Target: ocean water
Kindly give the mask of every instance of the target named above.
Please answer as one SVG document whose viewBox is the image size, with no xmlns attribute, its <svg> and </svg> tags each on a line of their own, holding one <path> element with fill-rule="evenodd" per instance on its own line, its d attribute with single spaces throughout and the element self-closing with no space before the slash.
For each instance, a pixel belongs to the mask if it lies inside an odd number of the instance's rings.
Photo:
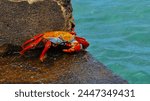
<svg viewBox="0 0 150 101">
<path fill-rule="evenodd" d="M 150 83 L 150 0 L 72 0 L 73 8 L 73 14 L 75 19 L 76 27 L 76 31 L 78 35 L 84 37 L 90 42 L 90 46 L 87 50 L 99 61 L 103 63 L 116 74 L 127 80 L 128 80 L 129 83 L 135 84 Z"/>
</svg>

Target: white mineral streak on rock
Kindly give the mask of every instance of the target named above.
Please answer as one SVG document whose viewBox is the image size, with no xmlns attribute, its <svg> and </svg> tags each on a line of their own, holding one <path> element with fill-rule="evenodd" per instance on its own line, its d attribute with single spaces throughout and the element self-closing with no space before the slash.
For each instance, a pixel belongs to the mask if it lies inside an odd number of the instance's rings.
<svg viewBox="0 0 150 101">
<path fill-rule="evenodd" d="M 65 19 L 67 14 L 66 13 L 66 8 L 65 10 L 64 5 L 63 7 L 60 0 L 52 0 L 55 2 L 61 7 L 61 11 L 63 12 L 63 15 Z M 65 20 L 67 20 L 66 18 Z M 65 26 L 66 26 L 66 25 L 65 24 Z"/>
<path fill-rule="evenodd" d="M 45 1 L 43 0 L 9 0 L 7 1 L 15 2 L 19 2 L 26 1 L 30 4 L 32 4 L 39 1 Z"/>
</svg>

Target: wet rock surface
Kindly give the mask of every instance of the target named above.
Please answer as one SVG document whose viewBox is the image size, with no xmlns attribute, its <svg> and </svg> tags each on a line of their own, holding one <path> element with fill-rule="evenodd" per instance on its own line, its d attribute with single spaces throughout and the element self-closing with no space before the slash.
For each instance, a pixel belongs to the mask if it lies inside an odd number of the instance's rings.
<svg viewBox="0 0 150 101">
<path fill-rule="evenodd" d="M 128 82 L 115 75 L 110 71 L 102 64 L 93 59 L 89 53 L 85 51 L 77 53 L 71 54 L 67 54 L 62 52 L 55 49 L 51 49 L 48 53 L 47 59 L 42 63 L 40 62 L 38 58 L 42 49 L 37 49 L 39 50 L 34 50 L 27 52 L 25 56 L 21 57 L 16 53 L 11 54 L 1 57 L 0 58 L 0 83 L 55 83 L 63 83 L 61 84 L 67 83 L 71 84 L 75 83 L 80 84 L 90 83 L 88 84 L 101 83 L 109 83 L 107 84 L 114 83 L 126 83 Z"/>
<path fill-rule="evenodd" d="M 72 25 L 70 20 L 72 19 L 72 12 L 71 1 L 69 0 L 45 0 L 37 2 L 32 3 L 34 4 L 30 4 L 26 1 L 24 0 L 21 1 L 23 2 L 12 2 L 8 0 L 0 0 L 0 47 L 6 45 L 5 47 L 8 45 L 6 44 L 11 44 L 15 46 L 19 46 L 25 41 L 33 36 L 38 33 L 44 33 L 42 32 L 61 30 L 66 31 L 70 31 Z M 3 51 L 5 50 L 1 50 L 1 52 Z M 15 0 L 18 1 L 20 0 Z"/>
</svg>

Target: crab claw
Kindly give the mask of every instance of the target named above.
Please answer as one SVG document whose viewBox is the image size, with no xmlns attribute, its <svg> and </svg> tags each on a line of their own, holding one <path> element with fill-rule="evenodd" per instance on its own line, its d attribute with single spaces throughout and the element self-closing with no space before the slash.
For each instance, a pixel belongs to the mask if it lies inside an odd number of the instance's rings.
<svg viewBox="0 0 150 101">
<path fill-rule="evenodd" d="M 75 40 L 79 41 L 77 42 L 80 43 L 82 45 L 83 49 L 85 49 L 89 46 L 89 42 L 84 38 L 82 38 L 77 36 L 76 35 Z"/>
<path fill-rule="evenodd" d="M 82 50 L 83 49 L 81 44 L 78 43 L 80 42 L 75 41 L 73 42 L 72 42 L 71 46 L 72 44 L 71 48 L 67 49 L 63 49 L 63 52 L 71 53 L 74 52 L 78 52 Z"/>
</svg>

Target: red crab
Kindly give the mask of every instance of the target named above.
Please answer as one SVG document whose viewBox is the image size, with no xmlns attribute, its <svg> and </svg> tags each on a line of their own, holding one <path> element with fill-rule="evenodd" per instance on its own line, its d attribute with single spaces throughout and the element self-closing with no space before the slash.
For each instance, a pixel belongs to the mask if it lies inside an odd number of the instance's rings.
<svg viewBox="0 0 150 101">
<path fill-rule="evenodd" d="M 51 46 L 55 46 L 62 45 L 70 47 L 67 49 L 63 49 L 63 52 L 71 53 L 74 52 L 78 52 L 82 50 L 82 49 L 86 49 L 89 45 L 89 43 L 85 40 L 87 39 L 82 38 L 77 36 L 71 32 L 59 31 L 55 31 L 51 32 L 47 32 L 43 34 L 38 34 L 32 38 L 26 41 L 22 46 L 22 51 L 20 53 L 22 56 L 27 50 L 35 48 L 41 41 L 45 43 L 45 45 L 44 49 L 41 54 L 40 56 L 40 60 L 43 62 L 46 53 Z"/>
</svg>

